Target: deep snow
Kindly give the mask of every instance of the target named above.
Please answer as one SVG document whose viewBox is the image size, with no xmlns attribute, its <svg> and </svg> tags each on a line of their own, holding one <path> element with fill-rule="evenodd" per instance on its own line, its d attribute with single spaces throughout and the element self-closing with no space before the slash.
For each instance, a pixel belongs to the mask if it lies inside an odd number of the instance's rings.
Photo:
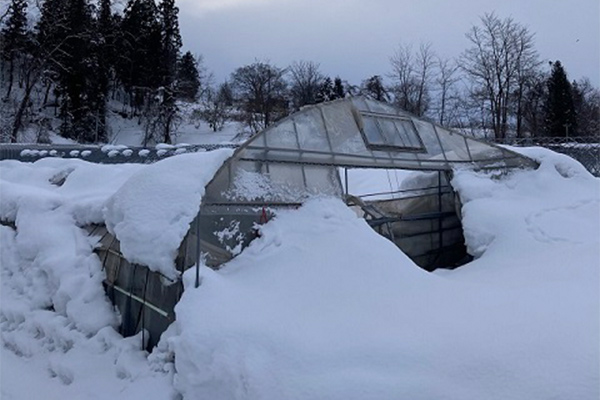
<svg viewBox="0 0 600 400">
<path fill-rule="evenodd" d="M 104 216 L 108 229 L 119 239 L 121 252 L 129 261 L 148 266 L 151 270 L 160 272 L 171 280 L 177 277 L 174 261 L 179 247 L 189 228 L 189 225 L 198 213 L 205 188 L 224 161 L 232 155 L 233 149 L 220 149 L 211 152 L 186 154 L 168 158 L 146 167 L 130 177 L 116 193 L 109 198 L 105 205 Z"/>
<path fill-rule="evenodd" d="M 2 226 L 0 327 L 2 336 L 2 399 L 50 398 L 153 399 L 183 398 L 344 399 L 466 399 L 595 399 L 599 398 L 600 334 L 599 278 L 600 260 L 600 180 L 591 176 L 574 160 L 542 149 L 521 150 L 542 163 L 538 171 L 518 171 L 496 178 L 467 170 L 457 171 L 452 183 L 461 196 L 466 241 L 476 261 L 456 270 L 427 274 L 336 199 L 315 198 L 298 210 L 282 212 L 262 228 L 262 236 L 218 272 L 202 268 L 202 285 L 196 289 L 189 283 L 176 310 L 177 319 L 147 361 L 137 338 L 122 339 L 112 328 L 117 320 L 101 291 L 102 271 L 89 241 L 78 226 L 105 219 L 108 200 L 135 174 L 151 174 L 150 167 L 135 165 L 96 166 L 79 160 L 42 160 L 33 164 L 0 161 L 1 219 L 14 222 L 19 230 Z M 52 185 L 48 180 L 59 182 L 66 176 L 63 186 Z"/>
</svg>

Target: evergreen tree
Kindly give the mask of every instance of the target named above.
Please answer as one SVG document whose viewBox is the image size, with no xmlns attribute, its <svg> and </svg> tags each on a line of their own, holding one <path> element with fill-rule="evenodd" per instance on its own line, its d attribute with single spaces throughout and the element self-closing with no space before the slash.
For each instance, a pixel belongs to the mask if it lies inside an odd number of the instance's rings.
<svg viewBox="0 0 600 400">
<path fill-rule="evenodd" d="M 39 63 L 40 74 L 45 86 L 44 104 L 48 103 L 48 97 L 51 89 L 54 85 L 56 97 L 61 96 L 60 89 L 56 87 L 64 57 L 63 47 L 67 32 L 67 18 L 68 14 L 67 7 L 67 0 L 45 0 L 42 5 L 40 18 L 35 27 L 35 47 L 34 52 L 37 63 Z"/>
<path fill-rule="evenodd" d="M 177 74 L 177 94 L 179 99 L 191 102 L 195 101 L 200 87 L 200 77 L 196 60 L 191 52 L 187 51 L 181 58 L 178 65 Z"/>
<path fill-rule="evenodd" d="M 1 55 L 2 61 L 8 64 L 8 75 L 7 79 L 8 83 L 6 98 L 9 98 L 12 90 L 14 78 L 15 67 L 21 55 L 28 51 L 29 43 L 27 28 L 27 19 L 26 14 L 27 4 L 26 0 L 12 0 L 8 9 L 8 18 L 6 24 L 0 33 L 0 37 L 3 43 Z"/>
<path fill-rule="evenodd" d="M 383 84 L 383 79 L 379 75 L 375 75 L 363 81 L 362 88 L 362 92 L 367 96 L 375 100 L 380 101 L 388 101 L 389 97 L 388 93 Z"/>
<path fill-rule="evenodd" d="M 340 77 L 336 77 L 334 80 L 333 92 L 334 94 L 334 99 L 344 98 L 346 93 L 345 90 L 344 85 Z"/>
<path fill-rule="evenodd" d="M 162 68 L 162 86 L 172 86 L 176 76 L 177 64 L 179 57 L 179 52 L 182 45 L 178 21 L 178 9 L 175 5 L 175 0 L 162 0 L 159 5 L 161 29 L 161 36 L 162 56 L 161 60 Z"/>
<path fill-rule="evenodd" d="M 62 45 L 67 35 L 67 24 L 69 12 L 68 7 L 69 5 L 68 0 L 45 0 L 42 5 L 40 18 L 36 26 L 36 50 L 42 54 L 55 53 L 61 53 L 54 50 Z M 58 55 L 52 65 L 57 68 L 58 60 Z"/>
<path fill-rule="evenodd" d="M 159 6 L 161 27 L 162 63 L 162 71 L 161 84 L 163 92 L 162 101 L 160 105 L 160 116 L 162 121 L 163 139 L 164 143 L 171 143 L 171 139 L 174 121 L 178 111 L 175 101 L 176 97 L 176 80 L 177 64 L 179 57 L 179 52 L 182 45 L 178 21 L 178 9 L 175 5 L 175 0 L 162 0 Z"/>
<path fill-rule="evenodd" d="M 317 94 L 316 99 L 316 103 L 319 103 L 329 101 L 335 99 L 335 93 L 333 83 L 330 77 L 325 77 L 322 81 Z"/>
<path fill-rule="evenodd" d="M 552 64 L 552 69 L 551 74 L 547 81 L 548 93 L 544 108 L 545 120 L 545 130 L 547 135 L 556 137 L 565 136 L 576 131 L 576 118 L 573 100 L 572 88 L 565 71 L 559 60 Z"/>
<path fill-rule="evenodd" d="M 60 115 L 62 120 L 61 135 L 65 137 L 75 139 L 81 142 L 96 142 L 96 116 L 92 106 L 96 104 L 94 97 L 97 93 L 94 80 L 96 76 L 94 55 L 91 48 L 94 30 L 90 7 L 86 0 L 70 0 L 67 11 L 66 32 L 63 48 L 63 63 L 60 70 L 60 89 L 64 96 L 61 103 Z"/>
<path fill-rule="evenodd" d="M 576 117 L 577 131 L 573 133 L 582 136 L 597 136 L 600 131 L 600 90 L 592 85 L 588 78 L 584 78 L 579 81 L 573 81 L 572 86 L 573 99 Z"/>
<path fill-rule="evenodd" d="M 114 79 L 114 67 L 116 60 L 116 37 L 117 27 L 111 11 L 111 0 L 100 0 L 97 21 L 97 32 L 96 45 L 94 51 L 96 58 L 97 67 L 96 76 L 96 92 L 95 96 L 96 104 L 93 106 L 96 111 L 98 141 L 106 142 L 107 136 L 106 119 L 109 88 L 111 80 Z"/>
<path fill-rule="evenodd" d="M 152 96 L 155 90 L 161 85 L 162 67 L 156 63 L 162 58 L 161 43 L 161 28 L 158 18 L 158 10 L 153 0 L 130 0 L 125 9 L 121 27 L 121 34 L 118 48 L 119 56 L 117 63 L 117 71 L 119 80 L 130 95 L 130 104 L 136 112 L 140 112 L 144 105 Z"/>
</svg>

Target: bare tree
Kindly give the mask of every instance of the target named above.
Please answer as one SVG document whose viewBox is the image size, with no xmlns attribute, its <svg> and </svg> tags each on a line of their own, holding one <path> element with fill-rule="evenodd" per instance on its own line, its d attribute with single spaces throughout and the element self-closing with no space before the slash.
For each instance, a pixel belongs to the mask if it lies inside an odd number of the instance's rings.
<svg viewBox="0 0 600 400">
<path fill-rule="evenodd" d="M 203 119 L 208 122 L 210 128 L 215 132 L 222 130 L 229 117 L 228 103 L 229 99 L 228 86 L 225 84 L 221 84 L 218 89 L 214 89 L 211 87 L 206 90 L 206 94 L 202 103 L 203 104 L 203 108 L 199 115 Z"/>
<path fill-rule="evenodd" d="M 285 71 L 267 62 L 256 61 L 253 64 L 238 68 L 232 73 L 231 80 L 232 87 L 237 101 L 243 110 L 246 122 L 253 130 L 257 132 L 267 127 L 277 119 L 287 113 L 287 103 L 285 99 L 286 84 L 283 77 Z"/>
<path fill-rule="evenodd" d="M 544 101 L 547 96 L 547 87 L 546 83 L 548 76 L 543 73 L 539 72 L 527 79 L 523 92 L 523 96 L 521 109 L 522 115 L 522 124 L 520 136 L 530 135 L 535 136 L 541 134 L 544 124 Z"/>
<path fill-rule="evenodd" d="M 418 116 L 423 116 L 429 108 L 430 100 L 430 95 L 431 73 L 434 63 L 434 54 L 431 44 L 421 44 L 418 51 L 413 53 L 411 46 L 401 44 L 394 55 L 389 59 L 393 70 L 389 75 L 393 82 L 392 89 L 394 94 L 395 102 L 398 106 Z"/>
<path fill-rule="evenodd" d="M 530 33 L 526 27 L 519 26 L 514 29 L 513 34 L 514 45 L 516 89 L 513 94 L 513 98 L 515 103 L 514 108 L 516 123 L 516 136 L 520 138 L 523 134 L 523 128 L 525 100 L 525 94 L 528 87 L 535 83 L 540 74 L 539 69 L 541 63 L 537 52 L 534 48 L 534 35 Z"/>
<path fill-rule="evenodd" d="M 389 75 L 393 82 L 392 92 L 393 91 L 395 103 L 401 108 L 410 111 L 413 103 L 415 87 L 414 76 L 414 69 L 412 51 L 411 45 L 401 44 L 396 51 L 394 55 L 389 59 L 392 67 L 392 71 Z"/>
<path fill-rule="evenodd" d="M 214 91 L 213 87 L 215 84 L 215 80 L 214 73 L 208 69 L 208 68 L 205 64 L 203 55 L 196 55 L 196 60 L 199 82 L 200 83 L 198 95 L 199 99 L 203 99 L 212 94 L 209 92 Z"/>
<path fill-rule="evenodd" d="M 459 96 L 453 96 L 454 87 L 460 79 L 458 72 L 459 71 L 459 67 L 454 61 L 437 57 L 436 60 L 437 73 L 435 81 L 436 88 L 439 94 L 438 97 L 439 104 L 437 110 L 438 117 L 437 119 L 441 126 L 448 122 L 447 116 L 449 107 L 449 102 L 453 97 L 455 98 Z"/>
<path fill-rule="evenodd" d="M 319 70 L 319 64 L 309 61 L 296 61 L 289 67 L 290 79 L 291 83 L 290 88 L 290 94 L 293 105 L 297 109 L 308 104 L 313 104 L 317 102 L 317 96 L 322 83 L 324 79 L 324 75 Z"/>
<path fill-rule="evenodd" d="M 470 79 L 472 86 L 471 95 L 481 97 L 481 101 L 485 103 L 489 110 L 491 123 L 496 138 L 505 138 L 508 131 L 511 108 L 517 117 L 517 130 L 520 134 L 523 110 L 522 103 L 526 81 L 534 70 L 539 66 L 538 57 L 533 45 L 533 36 L 527 28 L 517 23 L 511 18 L 501 19 L 493 13 L 484 15 L 481 19 L 481 26 L 474 26 L 465 34 L 472 46 L 463 53 L 461 65 Z"/>
<path fill-rule="evenodd" d="M 580 136 L 597 136 L 600 131 L 600 90 L 592 85 L 589 78 L 583 78 L 578 81 L 574 81 L 572 85 L 573 89 L 574 104 L 577 122 L 577 130 L 576 134 Z"/>
</svg>

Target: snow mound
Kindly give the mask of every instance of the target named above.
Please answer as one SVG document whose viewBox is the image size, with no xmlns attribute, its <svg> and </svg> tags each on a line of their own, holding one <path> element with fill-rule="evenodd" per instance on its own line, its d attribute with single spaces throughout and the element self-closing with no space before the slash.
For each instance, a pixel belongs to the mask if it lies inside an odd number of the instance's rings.
<svg viewBox="0 0 600 400">
<path fill-rule="evenodd" d="M 576 162 L 550 152 L 536 150 L 541 169 L 494 177 L 469 171 L 457 171 L 453 183 L 463 199 L 464 225 L 470 250 L 479 258 L 458 270 L 429 274 L 419 269 L 393 245 L 378 235 L 337 200 L 315 199 L 295 211 L 282 212 L 262 228 L 262 236 L 218 272 L 203 268 L 201 287 L 194 289 L 192 272 L 185 275 L 186 290 L 176 309 L 177 318 L 155 351 L 155 359 L 174 359 L 175 387 L 186 399 L 205 398 L 366 399 L 453 399 L 476 398 L 501 399 L 599 398 L 599 327 L 600 181 L 581 171 Z"/>
<path fill-rule="evenodd" d="M 140 338 L 124 339 L 113 329 L 118 325 L 118 318 L 106 296 L 102 284 L 104 276 L 99 259 L 93 252 L 94 242 L 80 226 L 93 222 L 101 222 L 103 204 L 121 182 L 137 170 L 137 166 L 100 166 L 78 160 L 44 159 L 31 164 L 8 161 L 0 161 L 0 218 L 5 225 L 0 225 L 0 291 L 1 367 L 0 398 L 17 400 L 42 397 L 46 399 L 83 398 L 112 399 L 122 396 L 133 399 L 148 398 L 149 392 L 167 399 L 171 392 L 168 384 L 169 374 L 152 372 L 139 348 Z"/>
<path fill-rule="evenodd" d="M 194 290 L 191 280 L 176 310 L 177 318 L 167 345 L 175 353 L 176 387 L 186 398 L 336 398 L 336 392 L 348 394 L 340 382 L 352 376 L 364 383 L 359 372 L 370 369 L 369 377 L 384 374 L 373 382 L 378 385 L 386 381 L 386 365 L 394 355 L 373 358 L 369 353 L 389 342 L 390 336 L 378 328 L 383 321 L 390 321 L 397 328 L 404 324 L 397 319 L 396 310 L 418 290 L 428 287 L 428 281 L 439 280 L 420 269 L 391 243 L 381 238 L 339 200 L 318 199 L 310 201 L 296 212 L 281 212 L 273 221 L 262 227 L 261 236 L 220 272 L 203 269 L 201 288 Z M 327 378 L 335 389 L 331 391 L 322 374 L 335 372 Z M 396 294 L 391 303 L 387 295 Z"/>
<path fill-rule="evenodd" d="M 540 162 L 539 170 L 496 175 L 457 170 L 452 183 L 460 194 L 466 241 L 475 261 L 456 270 L 429 274 L 418 268 L 390 242 L 380 236 L 338 200 L 323 198 L 311 200 L 298 210 L 283 211 L 261 228 L 261 236 L 218 272 L 202 267 L 202 285 L 195 289 L 193 271 L 184 274 L 186 289 L 176 309 L 177 317 L 148 361 L 138 347 L 141 337 L 124 339 L 112 329 L 119 321 L 103 292 L 101 263 L 93 253 L 94 241 L 79 227 L 107 220 L 141 263 L 145 251 L 164 259 L 199 207 L 205 179 L 213 174 L 230 151 L 175 156 L 153 165 L 97 165 L 74 159 L 45 159 L 32 163 L 0 161 L 0 258 L 1 398 L 15 399 L 43 398 L 214 399 L 399 399 L 598 399 L 600 395 L 600 292 L 600 182 L 570 158 L 540 149 L 517 149 Z M 167 237 L 159 249 L 147 249 L 157 238 L 152 229 L 134 231 L 137 223 L 148 223 Z"/>
<path fill-rule="evenodd" d="M 459 194 L 463 205 L 462 214 L 465 237 L 469 253 L 478 257 L 489 251 L 500 253 L 538 249 L 542 244 L 555 244 L 562 242 L 583 244 L 596 242 L 600 235 L 600 189 L 600 180 L 592 176 L 581 164 L 569 157 L 541 148 L 511 148 L 538 161 L 541 165 L 536 172 L 519 170 L 513 172 L 507 178 L 494 177 L 494 172 L 487 174 L 478 173 L 468 170 L 455 171 L 452 185 Z"/>
<path fill-rule="evenodd" d="M 38 397 L 42 392 L 45 399 L 88 398 L 168 399 L 174 397 L 170 372 L 152 370 L 140 345 L 141 337 L 123 339 L 115 330 L 120 318 L 106 297 L 102 283 L 105 277 L 100 260 L 93 251 L 98 239 L 90 237 L 82 227 L 95 223 L 105 223 L 104 214 L 121 216 L 121 220 L 111 220 L 118 231 L 127 232 L 127 224 L 138 218 L 148 218 L 153 221 L 153 227 L 160 230 L 179 229 L 186 218 L 191 220 L 190 211 L 197 212 L 206 181 L 230 154 L 231 150 L 172 157 L 154 166 L 131 164 L 98 165 L 75 159 L 47 158 L 31 163 L 0 161 L 0 221 L 0 264 L 1 268 L 0 313 L 2 371 L 0 398 L 25 399 Z M 163 208 L 150 208 L 149 203 L 164 201 Z M 152 254 L 166 254 L 164 245 Z M 149 207 L 145 215 L 133 202 L 139 207 Z M 171 183 L 177 183 L 177 193 Z"/>
<path fill-rule="evenodd" d="M 26 321 L 30 314 L 40 309 L 50 309 L 84 334 L 94 334 L 106 326 L 116 326 L 117 319 L 105 295 L 101 283 L 104 277 L 99 260 L 93 253 L 94 243 L 79 226 L 102 222 L 102 205 L 119 184 L 134 171 L 135 167 L 114 167 L 106 168 L 79 160 L 43 159 L 32 164 L 9 161 L 1 161 L 0 191 L 3 197 L 0 203 L 0 219 L 16 228 L 2 227 L 2 257 L 3 289 L 2 313 L 4 321 Z M 3 296 L 14 292 L 21 301 L 14 302 Z M 27 301 L 27 309 L 22 309 L 22 301 Z"/>
<path fill-rule="evenodd" d="M 205 187 L 226 159 L 233 153 L 233 149 L 220 149 L 216 151 L 177 155 L 148 166 L 132 176 L 107 202 L 104 212 L 104 216 L 108 229 L 119 239 L 122 253 L 131 262 L 148 266 L 151 270 L 160 272 L 170 278 L 176 278 L 177 273 L 174 263 L 178 248 L 189 229 L 189 225 L 198 213 Z"/>
<path fill-rule="evenodd" d="M 0 219 L 15 222 L 21 208 L 30 209 L 34 207 L 47 209 L 60 207 L 74 218 L 76 223 L 80 226 L 96 223 L 104 223 L 103 212 L 104 202 L 133 174 L 144 167 L 143 165 L 129 164 L 99 165 L 76 159 L 45 158 L 32 163 L 26 163 L 10 160 L 1 161 L 0 187 L 2 194 L 2 201 L 0 205 Z"/>
</svg>

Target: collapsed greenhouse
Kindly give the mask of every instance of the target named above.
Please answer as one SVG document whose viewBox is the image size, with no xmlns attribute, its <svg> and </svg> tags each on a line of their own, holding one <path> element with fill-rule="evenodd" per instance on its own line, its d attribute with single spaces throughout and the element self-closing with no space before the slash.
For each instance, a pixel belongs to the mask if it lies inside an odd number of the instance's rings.
<svg viewBox="0 0 600 400">
<path fill-rule="evenodd" d="M 537 168 L 537 163 L 512 151 L 468 137 L 415 117 L 386 104 L 361 97 L 354 97 L 306 107 L 259 133 L 238 148 L 220 168 L 206 187 L 199 210 L 179 248 L 175 264 L 179 273 L 195 267 L 197 278 L 199 268 L 204 265 L 216 269 L 236 255 L 260 234 L 256 226 L 265 223 L 280 209 L 298 207 L 308 198 L 317 194 L 341 198 L 377 231 L 392 241 L 418 265 L 429 271 L 439 268 L 453 268 L 468 260 L 460 219 L 460 200 L 450 185 L 453 169 L 465 167 L 480 169 L 503 170 L 514 168 Z M 174 319 L 174 308 L 184 288 L 180 279 L 171 280 L 157 272 L 129 261 L 122 254 L 119 241 L 106 227 L 97 225 L 89 228 L 89 234 L 100 238 L 97 250 L 106 272 L 105 286 L 107 293 L 122 315 L 121 333 L 127 336 L 141 331 L 148 332 L 147 348 L 154 347 L 162 333 Z M 355 169 L 401 170 L 420 171 L 418 184 L 377 194 L 354 192 L 351 175 Z"/>
</svg>

